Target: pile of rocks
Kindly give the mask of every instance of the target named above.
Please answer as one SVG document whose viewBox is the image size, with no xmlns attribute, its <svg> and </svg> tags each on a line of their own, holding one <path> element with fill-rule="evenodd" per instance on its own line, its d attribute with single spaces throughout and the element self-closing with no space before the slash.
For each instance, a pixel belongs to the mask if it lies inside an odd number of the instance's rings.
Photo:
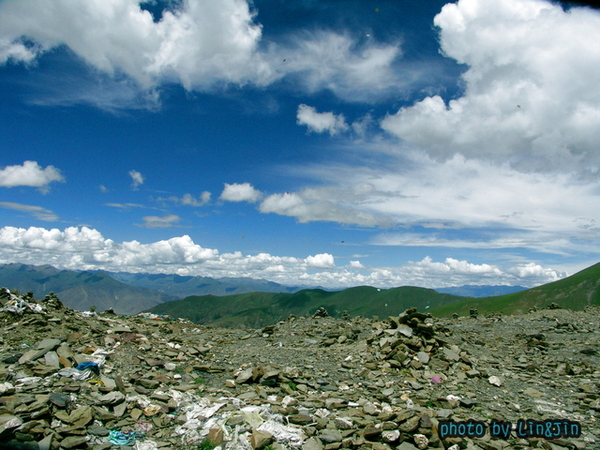
<svg viewBox="0 0 600 450">
<path fill-rule="evenodd" d="M 600 335 L 600 313 L 595 308 L 579 313 L 562 310 L 540 311 L 517 317 L 470 317 L 441 321 L 411 308 L 399 316 L 383 320 L 358 317 L 341 319 L 329 317 L 324 310 L 314 317 L 290 318 L 259 330 L 218 329 L 148 314 L 127 317 L 69 310 L 52 295 L 40 302 L 4 291 L 0 299 L 0 448 L 40 449 L 113 448 L 148 450 L 177 448 L 266 449 L 339 449 L 412 450 L 460 448 L 489 450 L 540 448 L 552 449 L 600 448 L 598 419 L 600 374 L 596 350 Z M 524 418 L 539 421 L 558 418 L 581 424 L 581 435 L 550 440 L 539 436 L 518 436 L 516 430 L 501 438 L 492 437 L 488 426 L 492 420 L 515 423 Z M 484 422 L 487 431 L 481 436 L 440 436 L 440 428 L 452 423 Z"/>
</svg>

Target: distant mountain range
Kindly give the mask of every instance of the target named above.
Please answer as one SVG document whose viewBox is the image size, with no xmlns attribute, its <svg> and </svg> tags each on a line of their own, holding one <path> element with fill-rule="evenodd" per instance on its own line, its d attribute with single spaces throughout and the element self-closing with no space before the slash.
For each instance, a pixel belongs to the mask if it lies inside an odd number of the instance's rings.
<svg viewBox="0 0 600 450">
<path fill-rule="evenodd" d="M 93 304 L 100 312 L 112 307 L 119 314 L 134 314 L 144 309 L 150 308 L 163 302 L 177 299 L 178 297 L 169 295 L 147 288 L 131 286 L 116 280 L 107 273 L 100 271 L 96 272 L 82 271 L 59 270 L 49 265 L 41 266 L 33 266 L 21 264 L 0 265 L 0 286 L 6 287 L 12 290 L 16 289 L 22 293 L 33 292 L 36 299 L 41 299 L 50 292 L 54 292 L 64 304 L 73 309 L 80 310 L 89 310 Z"/>
<path fill-rule="evenodd" d="M 37 299 L 41 299 L 50 292 L 54 292 L 68 307 L 78 310 L 87 310 L 94 305 L 100 312 L 112 307 L 119 314 L 134 314 L 165 302 L 179 299 L 192 295 L 222 295 L 246 293 L 255 291 L 268 292 L 295 292 L 303 288 L 286 286 L 264 280 L 256 280 L 248 278 L 223 278 L 218 280 L 207 277 L 188 277 L 176 275 L 115 273 L 100 271 L 82 271 L 60 270 L 50 265 L 38 266 L 19 264 L 0 265 L 0 286 L 18 290 L 24 293 L 31 291 Z"/>
<path fill-rule="evenodd" d="M 52 290 L 68 307 L 79 310 L 88 310 L 93 304 L 100 312 L 112 307 L 118 314 L 133 314 L 146 310 L 175 317 L 186 317 L 197 323 L 231 326 L 257 327 L 281 320 L 290 314 L 301 315 L 311 314 L 322 306 L 332 315 L 340 317 L 346 310 L 350 316 L 356 315 L 385 317 L 398 314 L 411 306 L 442 316 L 467 315 L 470 309 L 478 309 L 480 314 L 500 312 L 511 314 L 524 312 L 533 307 L 543 308 L 553 303 L 572 309 L 582 309 L 587 306 L 600 304 L 600 263 L 567 278 L 531 289 L 502 286 L 465 286 L 435 290 L 408 286 L 389 289 L 381 289 L 365 286 L 336 291 L 284 286 L 264 280 L 245 278 L 230 278 L 186 277 L 175 275 L 160 275 L 59 270 L 49 265 L 35 266 L 20 264 L 0 265 L 0 286 L 25 292 L 32 291 L 37 299 L 41 299 Z M 519 292 L 506 293 L 508 289 Z"/>
<path fill-rule="evenodd" d="M 193 295 L 213 295 L 218 296 L 231 295 L 252 292 L 296 292 L 303 287 L 290 287 L 265 280 L 260 280 L 249 278 L 226 278 L 214 279 L 209 277 L 169 275 L 163 274 L 135 274 L 120 272 L 116 273 L 110 272 L 111 276 L 118 281 L 133 286 L 146 288 L 155 290 L 173 297 L 182 298 Z"/>
</svg>

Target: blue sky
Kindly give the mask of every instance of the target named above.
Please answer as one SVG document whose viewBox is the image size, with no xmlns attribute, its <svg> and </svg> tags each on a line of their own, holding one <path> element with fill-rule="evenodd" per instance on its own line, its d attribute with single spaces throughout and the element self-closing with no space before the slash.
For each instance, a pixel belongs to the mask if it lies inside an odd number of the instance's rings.
<svg viewBox="0 0 600 450">
<path fill-rule="evenodd" d="M 437 287 L 467 284 L 504 284 L 532 286 L 556 280 L 592 265 L 600 259 L 599 221 L 600 109 L 600 12 L 584 7 L 565 8 L 543 0 L 376 1 L 180 0 L 141 2 L 134 0 L 1 0 L 0 5 L 0 263 L 53 264 L 59 268 L 262 278 L 285 284 L 335 288 L 359 285 Z"/>
</svg>

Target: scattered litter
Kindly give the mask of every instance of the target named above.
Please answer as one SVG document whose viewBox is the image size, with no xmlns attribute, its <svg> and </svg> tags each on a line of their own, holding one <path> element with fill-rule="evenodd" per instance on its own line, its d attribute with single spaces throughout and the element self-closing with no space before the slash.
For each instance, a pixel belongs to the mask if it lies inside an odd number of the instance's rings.
<svg viewBox="0 0 600 450">
<path fill-rule="evenodd" d="M 82 371 L 75 368 L 71 368 L 67 367 L 60 370 L 55 374 L 59 376 L 65 378 L 72 378 L 75 380 L 85 380 L 92 375 L 92 369 L 87 369 Z"/>
<path fill-rule="evenodd" d="M 270 433 L 274 437 L 277 442 L 284 443 L 296 448 L 301 447 L 306 437 L 302 430 L 300 428 L 296 428 L 284 425 L 273 420 L 269 420 L 261 424 L 257 429 L 258 431 Z"/>
<path fill-rule="evenodd" d="M 29 310 L 34 313 L 40 313 L 44 311 L 44 308 L 39 303 L 29 302 L 22 298 L 18 296 L 11 293 L 9 289 L 3 287 L 3 295 L 9 298 L 9 300 L 5 302 L 2 308 L 0 308 L 0 312 L 9 312 L 15 314 L 22 315 L 25 311 Z"/>
<path fill-rule="evenodd" d="M 141 434 L 147 434 L 153 429 L 153 425 L 149 423 L 142 421 L 138 421 L 135 427 L 135 431 Z"/>
<path fill-rule="evenodd" d="M 142 438 L 145 436 L 132 430 L 121 431 L 115 430 L 109 431 L 108 441 L 114 445 L 123 446 L 133 444 L 137 438 Z"/>
<path fill-rule="evenodd" d="M 100 367 L 104 366 L 107 356 L 115 352 L 113 351 L 115 350 L 106 350 L 102 348 L 97 348 L 90 356 L 91 362 L 95 363 L 96 364 Z"/>
<path fill-rule="evenodd" d="M 136 441 L 134 446 L 134 450 L 158 450 L 158 446 L 157 443 L 151 440 L 144 440 L 143 442 L 141 441 Z"/>
<path fill-rule="evenodd" d="M 76 369 L 80 371 L 91 370 L 91 371 L 96 373 L 100 373 L 100 368 L 98 364 L 93 362 L 83 362 L 76 366 Z"/>
<path fill-rule="evenodd" d="M 495 376 L 490 376 L 488 380 L 489 384 L 500 387 L 501 385 L 502 387 L 502 381 L 499 377 Z"/>
<path fill-rule="evenodd" d="M 42 381 L 42 377 L 24 377 L 16 380 L 16 384 L 19 385 L 32 385 L 40 383 Z"/>
</svg>

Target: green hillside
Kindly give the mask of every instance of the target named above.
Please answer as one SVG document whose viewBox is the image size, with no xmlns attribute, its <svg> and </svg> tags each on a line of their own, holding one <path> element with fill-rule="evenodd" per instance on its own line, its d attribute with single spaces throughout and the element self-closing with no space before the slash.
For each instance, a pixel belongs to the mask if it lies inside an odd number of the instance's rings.
<svg viewBox="0 0 600 450">
<path fill-rule="evenodd" d="M 210 295 L 206 296 L 193 296 L 180 300 L 167 302 L 151 308 L 149 312 L 190 319 L 193 323 L 230 327 L 247 327 L 256 328 L 274 323 L 285 318 L 291 314 L 302 316 L 313 314 L 319 307 L 324 307 L 331 316 L 340 317 L 346 310 L 350 316 L 375 316 L 386 317 L 399 314 L 409 307 L 414 306 L 423 311 L 462 300 L 465 298 L 446 294 L 442 294 L 430 289 L 414 287 L 402 287 L 390 289 L 380 289 L 363 286 L 336 292 L 329 292 L 319 289 L 310 289 L 292 293 L 262 293 L 258 292 L 218 297 Z"/>
<path fill-rule="evenodd" d="M 527 290 L 506 295 L 483 298 L 473 298 L 449 305 L 441 306 L 432 310 L 432 314 L 441 317 L 448 317 L 455 313 L 463 316 L 469 314 L 470 309 L 477 309 L 480 314 L 487 314 L 501 312 L 505 314 L 520 314 L 525 313 L 534 307 L 543 308 L 555 303 L 564 308 L 574 310 L 581 310 L 588 306 L 595 305 L 600 305 L 600 262 L 567 278 Z"/>
</svg>

